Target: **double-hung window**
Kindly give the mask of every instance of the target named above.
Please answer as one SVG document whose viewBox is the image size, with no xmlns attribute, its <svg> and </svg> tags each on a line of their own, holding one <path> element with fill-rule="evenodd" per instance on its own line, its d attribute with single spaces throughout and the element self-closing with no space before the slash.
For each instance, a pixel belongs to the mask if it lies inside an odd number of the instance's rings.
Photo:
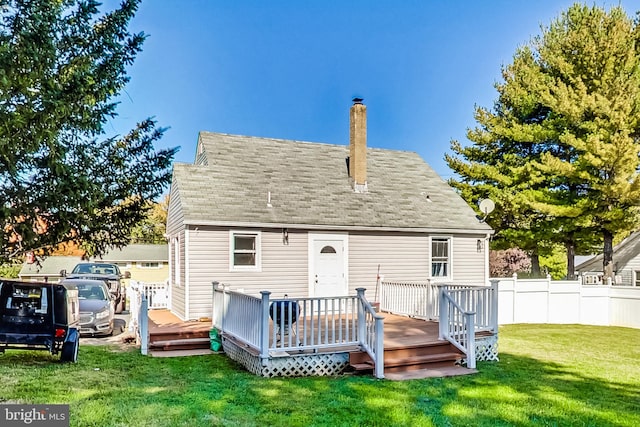
<svg viewBox="0 0 640 427">
<path fill-rule="evenodd" d="M 451 278 L 451 238 L 446 237 L 442 238 L 441 237 L 435 238 L 435 237 L 431 239 L 431 277 L 437 279 L 446 279 Z"/>
<path fill-rule="evenodd" d="M 237 231 L 230 231 L 230 271 L 261 271 L 261 236 L 260 232 Z"/>
</svg>

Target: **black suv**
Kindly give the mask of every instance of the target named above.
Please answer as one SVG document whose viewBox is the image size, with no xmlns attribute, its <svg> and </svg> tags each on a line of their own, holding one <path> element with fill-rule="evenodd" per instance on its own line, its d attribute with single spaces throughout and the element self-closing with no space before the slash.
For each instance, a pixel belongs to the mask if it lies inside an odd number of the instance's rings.
<svg viewBox="0 0 640 427">
<path fill-rule="evenodd" d="M 110 292 L 115 297 L 115 312 L 119 314 L 123 312 L 126 308 L 126 290 L 122 283 L 122 278 L 127 279 L 131 277 L 128 271 L 123 275 L 117 265 L 108 263 L 91 263 L 87 262 L 77 264 L 69 275 L 66 276 L 67 279 L 82 279 L 101 280 L 105 282 Z"/>
<path fill-rule="evenodd" d="M 0 354 L 9 349 L 35 350 L 36 349 L 47 350 L 54 355 L 60 353 L 61 361 L 77 362 L 79 344 L 79 308 L 78 289 L 72 285 L 66 286 L 59 284 L 0 280 Z"/>
</svg>

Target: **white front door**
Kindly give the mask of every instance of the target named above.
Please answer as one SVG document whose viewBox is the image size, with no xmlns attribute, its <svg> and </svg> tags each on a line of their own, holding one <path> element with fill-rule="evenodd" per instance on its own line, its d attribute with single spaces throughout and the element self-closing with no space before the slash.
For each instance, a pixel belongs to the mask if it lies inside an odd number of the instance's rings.
<svg viewBox="0 0 640 427">
<path fill-rule="evenodd" d="M 337 296 L 343 296 L 348 295 L 348 289 L 346 276 L 347 242 L 347 235 L 316 235 L 310 237 L 310 259 L 310 263 L 311 295 L 316 297 Z"/>
</svg>

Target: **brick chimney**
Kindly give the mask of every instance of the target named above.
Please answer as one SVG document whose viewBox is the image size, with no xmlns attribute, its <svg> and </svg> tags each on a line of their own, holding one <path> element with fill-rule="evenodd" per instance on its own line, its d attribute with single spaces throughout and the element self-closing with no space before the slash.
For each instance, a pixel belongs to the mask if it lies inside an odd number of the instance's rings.
<svg viewBox="0 0 640 427">
<path fill-rule="evenodd" d="M 359 192 L 367 192 L 367 171 L 366 148 L 366 107 L 362 102 L 362 98 L 354 98 L 352 106 L 350 110 L 350 146 L 349 169 L 349 174 L 354 191 Z"/>
</svg>

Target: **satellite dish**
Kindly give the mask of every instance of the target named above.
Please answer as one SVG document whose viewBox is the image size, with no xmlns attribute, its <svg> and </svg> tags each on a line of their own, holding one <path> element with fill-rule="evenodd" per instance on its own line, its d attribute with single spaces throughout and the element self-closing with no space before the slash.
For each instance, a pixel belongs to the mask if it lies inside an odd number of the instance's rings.
<svg viewBox="0 0 640 427">
<path fill-rule="evenodd" d="M 487 198 L 488 199 L 482 199 L 479 203 L 479 208 L 482 213 L 486 216 L 492 212 L 495 208 L 495 204 L 492 200 Z"/>
<path fill-rule="evenodd" d="M 479 221 L 484 222 L 487 217 L 495 208 L 495 204 L 492 200 L 487 198 L 488 199 L 482 199 L 478 204 L 480 210 L 483 214 L 484 216 Z"/>
</svg>

